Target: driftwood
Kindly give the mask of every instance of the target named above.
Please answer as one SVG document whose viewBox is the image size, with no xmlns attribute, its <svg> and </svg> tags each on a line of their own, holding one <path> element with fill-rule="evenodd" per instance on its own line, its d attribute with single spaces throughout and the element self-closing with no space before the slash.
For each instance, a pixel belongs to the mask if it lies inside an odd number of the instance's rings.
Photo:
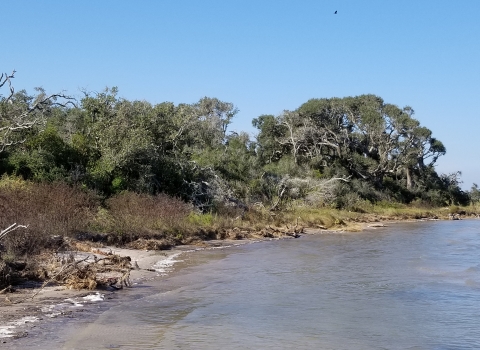
<svg viewBox="0 0 480 350">
<path fill-rule="evenodd" d="M 32 295 L 22 299 L 14 302 L 16 304 L 21 303 L 29 299 L 32 299 L 42 291 L 48 284 L 52 282 L 66 270 L 67 270 L 72 266 L 74 266 L 82 262 L 87 260 L 89 257 L 88 255 L 85 259 L 64 265 L 62 267 L 59 272 L 58 272 L 53 276 L 49 279 L 45 281 L 39 289 L 35 291 Z"/>
<path fill-rule="evenodd" d="M 111 254 L 99 259 L 94 255 L 94 261 L 89 263 L 84 263 L 80 265 L 75 264 L 74 269 L 70 269 L 56 278 L 57 282 L 65 284 L 67 287 L 77 289 L 85 289 L 83 288 L 93 289 L 98 286 L 111 287 L 116 289 L 120 289 L 124 286 L 128 287 L 131 286 L 130 279 L 130 271 L 132 268 L 130 257 L 122 257 L 115 254 Z M 89 257 L 86 258 L 78 262 L 86 261 Z M 112 276 L 112 274 L 120 274 L 120 276 Z"/>
<path fill-rule="evenodd" d="M 455 213 L 456 214 L 449 214 L 448 219 L 451 220 L 461 220 L 460 215 Z"/>
<path fill-rule="evenodd" d="M 94 289 L 100 286 L 108 288 L 121 289 L 124 287 L 131 287 L 130 274 L 132 267 L 130 257 L 123 257 L 115 254 L 111 254 L 103 258 L 99 259 L 94 255 L 94 261 L 88 262 L 92 255 L 87 255 L 86 257 L 76 261 L 71 255 L 67 259 L 55 257 L 57 268 L 60 263 L 60 268 L 52 274 L 50 278 L 46 279 L 38 289 L 32 294 L 20 300 L 13 302 L 15 304 L 21 303 L 27 300 L 32 299 L 36 296 L 47 286 L 51 284 L 63 285 L 70 289 Z M 12 291 L 10 286 L 0 291 L 0 294 Z"/>
<path fill-rule="evenodd" d="M 15 223 L 0 232 L 0 240 L 2 239 L 8 234 L 18 229 L 19 228 L 28 228 L 29 225 L 17 225 L 17 223 Z"/>
<path fill-rule="evenodd" d="M 285 228 L 272 227 L 270 225 L 264 229 L 263 232 L 264 237 L 269 237 L 271 238 L 285 236 L 289 236 L 294 238 L 298 238 L 302 235 L 299 235 L 304 232 L 304 227 L 299 225 L 298 224 L 298 219 L 297 222 L 294 226 L 290 227 L 287 224 Z"/>
<path fill-rule="evenodd" d="M 1 290 L 0 289 L 0 294 L 4 294 L 9 293 L 14 291 L 14 290 L 10 284 L 9 286 L 8 286 L 5 288 Z"/>
</svg>

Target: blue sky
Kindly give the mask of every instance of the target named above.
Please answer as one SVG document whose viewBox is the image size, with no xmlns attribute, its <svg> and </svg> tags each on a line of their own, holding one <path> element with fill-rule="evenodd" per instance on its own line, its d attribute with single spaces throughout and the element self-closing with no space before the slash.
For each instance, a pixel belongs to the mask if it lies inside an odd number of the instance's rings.
<svg viewBox="0 0 480 350">
<path fill-rule="evenodd" d="M 2 72 L 17 71 L 14 85 L 17 90 L 41 86 L 51 93 L 65 90 L 72 95 L 81 96 L 80 90 L 100 91 L 107 87 L 118 86 L 121 98 L 146 100 L 152 103 L 168 101 L 176 103 L 194 103 L 204 96 L 215 97 L 235 104 L 240 111 L 229 130 L 255 132 L 250 120 L 263 114 L 278 114 L 285 109 L 295 109 L 311 98 L 343 97 L 371 93 L 381 96 L 386 102 L 414 108 L 416 118 L 447 146 L 447 155 L 437 161 L 439 174 L 462 170 L 463 189 L 469 189 L 473 182 L 480 183 L 480 107 L 480 0 L 449 1 L 441 0 L 296 0 L 210 0 L 64 1 L 3 0 L 0 5 L 2 32 L 0 66 Z"/>
</svg>

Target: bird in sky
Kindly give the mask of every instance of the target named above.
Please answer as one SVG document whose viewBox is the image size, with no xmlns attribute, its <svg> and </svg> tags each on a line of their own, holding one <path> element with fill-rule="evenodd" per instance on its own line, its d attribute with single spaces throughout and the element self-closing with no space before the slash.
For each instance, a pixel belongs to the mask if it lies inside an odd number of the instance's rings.
<svg viewBox="0 0 480 350">
<path fill-rule="evenodd" d="M 335 11 L 334 14 L 337 14 L 337 11 Z"/>
</svg>

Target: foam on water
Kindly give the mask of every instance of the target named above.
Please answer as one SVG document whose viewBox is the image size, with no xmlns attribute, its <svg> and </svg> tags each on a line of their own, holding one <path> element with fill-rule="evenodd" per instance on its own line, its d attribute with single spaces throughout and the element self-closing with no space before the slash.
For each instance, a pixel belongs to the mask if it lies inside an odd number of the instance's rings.
<svg viewBox="0 0 480 350">
<path fill-rule="evenodd" d="M 78 308 L 83 306 L 89 303 L 99 302 L 104 300 L 105 295 L 98 292 L 97 293 L 88 295 L 80 298 L 68 298 L 64 300 L 64 303 L 54 304 L 42 307 L 41 310 L 47 317 L 53 318 L 57 317 L 62 314 L 71 309 Z"/>
<path fill-rule="evenodd" d="M 98 292 L 95 294 L 91 294 L 83 297 L 84 300 L 92 302 L 103 301 L 105 297 L 105 295 Z"/>
<path fill-rule="evenodd" d="M 12 337 L 16 334 L 15 329 L 19 327 L 28 323 L 30 323 L 38 321 L 38 318 L 33 316 L 27 316 L 17 320 L 9 322 L 8 324 L 4 326 L 0 326 L 0 338 L 5 338 Z"/>
<path fill-rule="evenodd" d="M 164 259 L 160 260 L 153 265 L 153 269 L 161 275 L 163 276 L 167 274 L 172 268 L 175 263 L 183 261 L 175 259 L 180 256 L 182 252 L 178 252 L 169 256 Z"/>
</svg>

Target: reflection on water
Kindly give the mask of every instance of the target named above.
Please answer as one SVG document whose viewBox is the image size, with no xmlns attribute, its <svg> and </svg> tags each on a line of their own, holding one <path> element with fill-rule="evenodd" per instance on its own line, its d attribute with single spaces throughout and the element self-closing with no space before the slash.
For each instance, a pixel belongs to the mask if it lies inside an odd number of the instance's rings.
<svg viewBox="0 0 480 350">
<path fill-rule="evenodd" d="M 480 347 L 480 221 L 404 223 L 363 233 L 304 236 L 299 239 L 252 244 L 223 251 L 198 252 L 185 258 L 189 267 L 159 283 L 158 291 L 141 298 L 117 305 L 104 312 L 91 323 L 73 331 L 63 344 L 65 348 L 78 349 L 104 348 L 117 349 L 411 349 L 472 349 Z"/>
</svg>

